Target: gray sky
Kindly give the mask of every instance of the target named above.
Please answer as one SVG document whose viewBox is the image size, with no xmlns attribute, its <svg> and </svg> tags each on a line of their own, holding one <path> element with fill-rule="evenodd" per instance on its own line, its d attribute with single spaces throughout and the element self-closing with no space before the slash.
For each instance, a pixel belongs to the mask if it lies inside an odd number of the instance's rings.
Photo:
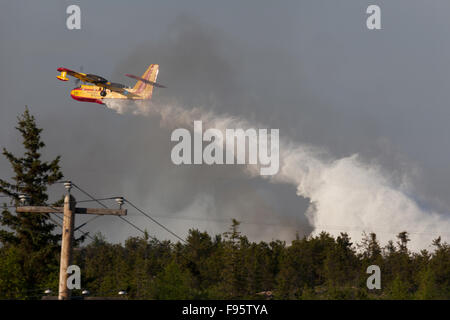
<svg viewBox="0 0 450 320">
<path fill-rule="evenodd" d="M 97 196 L 123 195 L 158 216 L 163 216 L 160 221 L 183 236 L 190 227 L 217 233 L 225 231 L 229 224 L 200 220 L 238 218 L 253 224 L 243 224 L 243 230 L 254 240 L 291 239 L 296 233 L 307 234 L 311 229 L 304 215 L 309 201 L 296 196 L 293 186 L 268 184 L 260 178 L 248 179 L 239 168 L 177 167 L 170 162 L 171 131 L 160 126 L 159 119 L 117 114 L 99 105 L 77 102 L 68 95 L 74 84 L 56 81 L 57 68 L 63 66 L 101 75 L 116 82 L 134 85 L 123 73 L 142 74 L 149 63 L 160 63 L 159 81 L 169 88 L 155 92 L 155 101 L 181 100 L 187 107 L 200 105 L 215 111 L 257 121 L 271 128 L 280 128 L 280 136 L 325 148 L 338 159 L 358 152 L 366 161 L 380 164 L 392 177 L 406 173 L 411 180 L 411 196 L 423 206 L 447 215 L 450 208 L 448 193 L 450 185 L 450 129 L 449 125 L 450 76 L 449 2 L 436 0 L 431 3 L 416 0 L 376 1 L 382 10 L 382 31 L 370 31 L 365 27 L 366 7 L 374 1 L 150 1 L 2 1 L 0 13 L 0 102 L 0 145 L 14 151 L 20 151 L 19 137 L 14 128 L 17 115 L 28 105 L 44 132 L 43 137 L 47 145 L 45 156 L 61 155 L 64 175 Z M 112 241 L 120 241 L 137 233 L 119 220 L 103 216 L 85 228 L 92 232 L 101 231 Z M 72 31 L 65 28 L 66 8 L 70 4 L 79 4 L 82 12 L 82 30 Z M 159 237 L 171 237 L 131 210 L 129 219 Z M 6 160 L 0 159 L 0 176 L 9 177 L 11 172 Z M 189 216 L 198 220 L 168 219 Z M 51 189 L 56 193 L 62 191 L 56 186 Z"/>
</svg>

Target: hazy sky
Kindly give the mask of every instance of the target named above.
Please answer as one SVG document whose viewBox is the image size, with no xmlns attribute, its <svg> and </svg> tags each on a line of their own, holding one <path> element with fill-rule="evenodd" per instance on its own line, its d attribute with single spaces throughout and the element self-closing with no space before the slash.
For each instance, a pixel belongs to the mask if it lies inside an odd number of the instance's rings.
<svg viewBox="0 0 450 320">
<path fill-rule="evenodd" d="M 422 206 L 447 215 L 450 210 L 450 127 L 448 123 L 450 116 L 450 39 L 449 2 L 436 0 L 429 3 L 417 0 L 379 1 L 256 1 L 24 1 L 1 1 L 0 8 L 0 145 L 16 152 L 21 150 L 19 136 L 14 128 L 17 116 L 27 104 L 44 130 L 43 138 L 47 145 L 45 157 L 61 155 L 64 175 L 98 197 L 122 195 L 161 218 L 161 222 L 184 236 L 190 227 L 221 234 L 229 224 L 205 219 L 227 220 L 234 217 L 247 222 L 242 228 L 254 240 L 291 239 L 296 233 L 307 234 L 311 229 L 304 215 L 309 201 L 296 196 L 295 188 L 285 185 L 272 185 L 258 178 L 248 179 L 237 167 L 177 167 L 170 162 L 170 131 L 160 125 L 160 119 L 127 114 L 122 115 L 97 104 L 81 103 L 71 99 L 69 93 L 75 84 L 58 81 L 56 68 L 63 66 L 101 75 L 116 82 L 135 85 L 124 73 L 142 74 L 150 63 L 160 63 L 159 81 L 169 87 L 155 92 L 155 101 L 178 101 L 189 107 L 198 106 L 265 124 L 269 128 L 280 128 L 280 136 L 326 149 L 336 158 L 358 153 L 366 162 L 379 164 L 391 177 L 406 175 L 410 180 L 410 195 Z M 92 233 L 100 231 L 113 241 L 121 241 L 138 232 L 114 217 L 101 217 L 85 227 Z M 382 31 L 369 31 L 366 27 L 366 9 L 369 4 L 378 4 L 382 11 Z M 79 4 L 82 16 L 81 30 L 67 30 L 65 8 L 71 4 Z M 161 238 L 171 237 L 131 209 L 129 219 Z M 11 171 L 6 160 L 0 159 L 0 177 L 11 177 Z M 63 192 L 61 186 L 53 186 L 53 193 Z"/>
</svg>

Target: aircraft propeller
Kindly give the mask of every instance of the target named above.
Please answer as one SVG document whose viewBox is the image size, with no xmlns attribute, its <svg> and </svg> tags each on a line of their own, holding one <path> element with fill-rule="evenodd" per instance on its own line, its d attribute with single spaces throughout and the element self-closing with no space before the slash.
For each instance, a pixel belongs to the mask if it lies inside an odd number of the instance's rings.
<svg viewBox="0 0 450 320">
<path fill-rule="evenodd" d="M 75 85 L 78 87 L 80 83 L 81 80 L 77 78 L 75 78 L 74 81 L 75 81 Z M 83 73 L 83 68 L 84 70 L 83 66 L 80 66 L 80 72 Z"/>
</svg>

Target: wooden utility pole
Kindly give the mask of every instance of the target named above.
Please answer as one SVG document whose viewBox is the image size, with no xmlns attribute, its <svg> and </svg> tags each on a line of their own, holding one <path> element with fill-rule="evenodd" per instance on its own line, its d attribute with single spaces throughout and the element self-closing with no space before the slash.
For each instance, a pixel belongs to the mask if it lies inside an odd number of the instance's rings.
<svg viewBox="0 0 450 320">
<path fill-rule="evenodd" d="M 63 217 L 62 237 L 61 244 L 60 270 L 59 277 L 59 291 L 58 299 L 63 300 L 70 299 L 70 291 L 67 287 L 67 280 L 68 276 L 67 271 L 68 266 L 71 265 L 72 259 L 73 237 L 74 231 L 75 209 L 75 198 L 69 193 L 67 193 L 64 200 Z"/>
<path fill-rule="evenodd" d="M 75 218 L 75 214 L 86 214 L 109 215 L 117 215 L 122 216 L 127 214 L 127 209 L 114 209 L 92 208 L 76 208 L 76 199 L 70 194 L 71 184 L 72 183 L 68 182 L 65 185 L 67 192 L 64 201 L 64 207 L 34 206 L 22 206 L 16 208 L 16 212 L 33 213 L 63 213 L 64 216 L 63 221 L 60 264 L 59 285 L 59 289 L 58 300 L 68 300 L 71 296 L 71 291 L 67 286 L 67 280 L 68 278 L 67 269 L 71 264 L 73 245 L 74 224 Z"/>
</svg>

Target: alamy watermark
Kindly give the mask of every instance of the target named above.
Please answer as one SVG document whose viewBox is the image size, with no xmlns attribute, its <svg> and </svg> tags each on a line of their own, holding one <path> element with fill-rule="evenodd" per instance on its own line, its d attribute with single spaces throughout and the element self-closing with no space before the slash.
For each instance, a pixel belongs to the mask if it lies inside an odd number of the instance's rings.
<svg viewBox="0 0 450 320">
<path fill-rule="evenodd" d="M 173 131 L 171 137 L 171 141 L 179 142 L 172 148 L 171 157 L 172 162 L 177 165 L 186 164 L 206 164 L 210 165 L 233 164 L 241 164 L 260 165 L 260 175 L 275 175 L 279 170 L 279 129 L 259 129 L 225 129 L 225 137 L 221 130 L 213 128 L 209 128 L 203 132 L 203 125 L 202 121 L 194 121 L 194 136 L 192 140 L 190 131 L 184 128 L 179 128 Z M 203 142 L 210 142 L 204 147 Z"/>
<path fill-rule="evenodd" d="M 77 265 L 69 265 L 67 269 L 67 274 L 69 274 L 66 284 L 68 289 L 72 290 L 75 289 L 81 289 L 81 270 L 79 266 Z"/>
<path fill-rule="evenodd" d="M 66 14 L 68 14 L 68 16 L 66 20 L 66 25 L 67 29 L 72 30 L 80 30 L 81 28 L 81 10 L 79 6 L 77 5 L 69 5 L 66 9 Z"/>
<path fill-rule="evenodd" d="M 367 274 L 371 274 L 368 278 L 366 282 L 366 285 L 369 290 L 376 289 L 381 289 L 381 271 L 379 266 L 375 265 L 371 265 L 367 267 L 366 272 Z"/>
<path fill-rule="evenodd" d="M 381 8 L 377 5 L 370 5 L 365 12 L 371 16 L 368 16 L 366 21 L 366 25 L 369 30 L 380 30 L 381 28 Z"/>
</svg>

